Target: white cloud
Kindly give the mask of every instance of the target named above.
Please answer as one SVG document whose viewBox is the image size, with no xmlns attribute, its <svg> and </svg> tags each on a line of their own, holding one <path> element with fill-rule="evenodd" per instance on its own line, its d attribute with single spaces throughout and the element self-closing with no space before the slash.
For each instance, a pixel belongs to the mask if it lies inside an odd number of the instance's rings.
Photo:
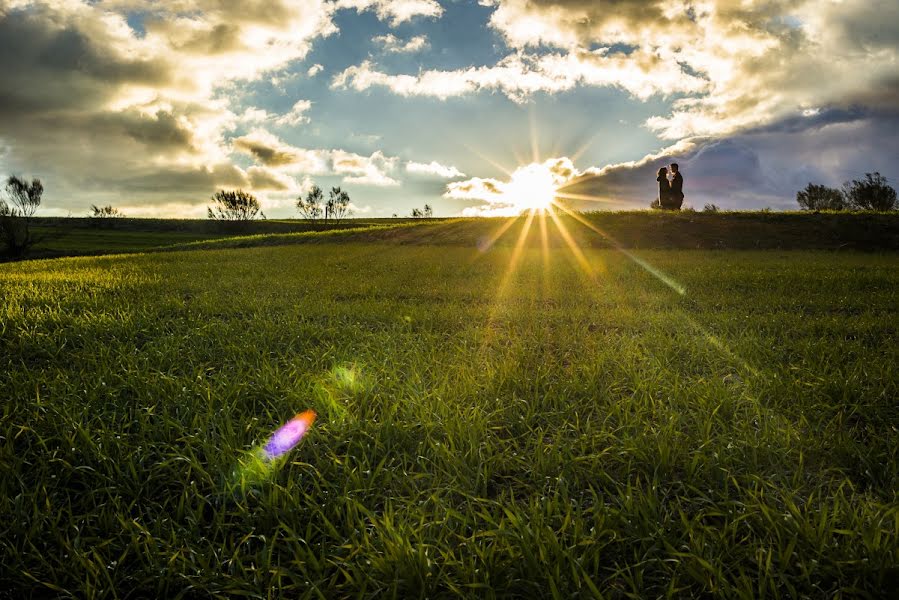
<svg viewBox="0 0 899 600">
<path fill-rule="evenodd" d="M 378 151 L 367 157 L 339 150 L 331 151 L 332 167 L 334 173 L 344 175 L 343 182 L 358 184 L 385 187 L 399 186 L 400 182 L 387 175 L 395 170 L 398 159 L 394 157 L 386 157 L 382 152 Z"/>
<path fill-rule="evenodd" d="M 443 165 L 433 160 L 431 163 L 409 162 L 406 165 L 406 171 L 413 174 L 434 176 L 445 179 L 451 179 L 465 177 L 465 174 L 459 171 L 456 167 Z"/>
<path fill-rule="evenodd" d="M 444 12 L 439 3 L 434 0 L 338 0 L 336 4 L 337 8 L 346 9 L 355 9 L 360 12 L 373 9 L 379 19 L 389 21 L 391 25 L 395 26 L 411 20 L 417 17 L 427 17 L 436 18 L 441 16 Z"/>
<path fill-rule="evenodd" d="M 499 91 L 520 103 L 536 92 L 560 93 L 581 86 L 616 86 L 643 100 L 655 95 L 683 94 L 669 114 L 651 116 L 644 124 L 667 139 L 727 134 L 768 123 L 811 107 L 863 105 L 889 108 L 899 102 L 899 4 L 891 0 L 824 2 L 817 0 L 772 0 L 762 3 L 748 3 L 743 0 L 680 1 L 648 3 L 643 0 L 617 0 L 613 7 L 590 0 L 481 0 L 483 5 L 495 7 L 489 23 L 514 50 L 495 64 L 454 70 L 425 70 L 415 74 L 389 74 L 367 61 L 334 76 L 332 86 L 364 90 L 378 86 L 404 96 L 429 96 L 443 99 L 482 91 Z"/>
<path fill-rule="evenodd" d="M 690 93 L 702 91 L 707 84 L 697 77 L 675 70 L 664 70 L 665 64 L 661 57 L 649 54 L 641 56 L 636 62 L 632 57 L 611 53 L 606 49 L 564 54 L 557 53 L 540 55 L 517 53 L 508 56 L 492 67 L 484 66 L 450 71 L 428 70 L 415 75 L 390 75 L 376 69 L 371 61 L 347 68 L 332 79 L 332 87 L 346 87 L 361 91 L 377 86 L 385 87 L 397 94 L 405 96 L 430 96 L 443 99 L 483 90 L 500 91 L 516 102 L 522 102 L 537 91 L 556 93 L 570 90 L 579 85 L 605 85 L 622 87 L 636 97 L 647 98 L 656 93 Z"/>
<path fill-rule="evenodd" d="M 401 185 L 391 175 L 396 169 L 399 159 L 395 157 L 388 157 L 378 150 L 369 156 L 365 156 L 339 149 L 307 149 L 291 146 L 269 132 L 261 129 L 257 129 L 232 141 L 234 150 L 250 156 L 263 167 L 268 169 L 267 174 L 278 173 L 282 175 L 288 173 L 308 175 L 333 175 L 342 176 L 343 182 L 348 183 L 384 187 Z"/>
<path fill-rule="evenodd" d="M 275 119 L 275 123 L 282 125 L 291 125 L 295 126 L 304 123 L 308 123 L 310 119 L 305 113 L 311 109 L 312 103 L 308 100 L 298 100 L 289 112 Z"/>
<path fill-rule="evenodd" d="M 422 35 L 415 36 L 409 39 L 404 41 L 392 34 L 377 36 L 372 40 L 381 46 L 386 53 L 413 53 L 421 51 L 428 48 L 429 44 L 426 36 Z"/>
<path fill-rule="evenodd" d="M 322 72 L 324 68 L 321 64 L 313 64 L 307 71 L 307 76 L 311 78 Z"/>
</svg>

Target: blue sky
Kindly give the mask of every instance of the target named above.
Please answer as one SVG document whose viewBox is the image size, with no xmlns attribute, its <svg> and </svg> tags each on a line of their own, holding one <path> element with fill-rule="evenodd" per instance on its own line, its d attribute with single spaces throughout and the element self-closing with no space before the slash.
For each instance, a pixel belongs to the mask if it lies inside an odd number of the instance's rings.
<svg viewBox="0 0 899 600">
<path fill-rule="evenodd" d="M 757 6 L 741 2 L 534 0 L 349 0 L 266 1 L 180 0 L 176 4 L 137 0 L 0 0 L 0 64 L 8 75 L 0 84 L 0 172 L 42 177 L 47 189 L 44 214 L 84 214 L 90 204 L 112 204 L 132 216 L 201 217 L 215 189 L 241 187 L 260 197 L 269 217 L 295 217 L 293 201 L 313 184 L 348 189 L 358 216 L 404 215 L 427 202 L 439 216 L 511 214 L 524 206 L 522 173 L 544 173 L 556 188 L 577 184 L 579 209 L 645 208 L 654 195 L 656 167 L 675 161 L 683 165 L 687 202 L 699 207 L 708 201 L 730 208 L 793 208 L 795 193 L 809 179 L 832 185 L 877 169 L 896 184 L 899 12 L 894 2 L 771 1 Z"/>
</svg>

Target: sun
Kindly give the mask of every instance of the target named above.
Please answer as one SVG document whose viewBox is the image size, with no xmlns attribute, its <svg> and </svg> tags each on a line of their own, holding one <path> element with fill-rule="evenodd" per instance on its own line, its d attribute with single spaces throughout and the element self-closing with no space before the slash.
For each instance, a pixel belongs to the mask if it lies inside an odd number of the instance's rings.
<svg viewBox="0 0 899 600">
<path fill-rule="evenodd" d="M 531 210 L 543 212 L 553 206 L 556 195 L 558 183 L 554 174 L 545 164 L 534 163 L 519 168 L 512 174 L 510 180 L 503 190 L 503 194 L 508 203 L 515 208 L 518 213 Z"/>
</svg>

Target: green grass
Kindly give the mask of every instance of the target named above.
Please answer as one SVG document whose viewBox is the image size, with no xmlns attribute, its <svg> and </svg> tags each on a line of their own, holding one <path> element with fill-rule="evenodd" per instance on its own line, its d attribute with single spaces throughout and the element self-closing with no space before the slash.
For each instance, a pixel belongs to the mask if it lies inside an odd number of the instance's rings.
<svg viewBox="0 0 899 600">
<path fill-rule="evenodd" d="M 528 246 L 510 277 L 513 249 L 502 244 L 483 254 L 465 246 L 414 244 L 402 229 L 402 244 L 327 236 L 328 243 L 0 264 L 0 517 L 0 588 L 10 596 L 115 597 L 603 597 L 886 597 L 899 581 L 899 357 L 897 301 L 899 255 L 854 252 L 641 250 L 635 256 L 667 277 L 683 295 L 617 250 L 583 248 L 590 275 L 554 235 L 548 255 Z M 287 460 L 263 476 L 242 472 L 238 465 L 280 424 L 307 407 L 320 413 L 313 430 Z"/>
<path fill-rule="evenodd" d="M 34 220 L 35 234 L 43 240 L 30 251 L 29 258 L 111 254 L 173 249 L 205 249 L 307 243 L 388 242 L 395 244 L 464 246 L 475 247 L 494 232 L 505 219 L 351 219 L 329 223 L 294 220 L 259 220 L 248 222 L 226 222 L 207 220 L 40 218 Z M 899 213 L 724 212 L 718 213 L 650 211 L 588 212 L 583 218 L 606 235 L 600 235 L 567 216 L 562 217 L 578 245 L 592 247 L 711 249 L 756 249 L 899 250 Z M 507 235 L 499 240 L 500 245 L 513 245 L 525 219 L 520 219 Z M 540 237 L 535 235 L 528 240 L 529 247 L 540 247 Z M 562 238 L 550 236 L 550 243 L 562 246 Z"/>
<path fill-rule="evenodd" d="M 407 219 L 353 219 L 336 222 L 311 222 L 300 220 L 259 220 L 247 222 L 226 222 L 211 220 L 141 219 L 117 218 L 52 218 L 35 218 L 32 225 L 34 234 L 40 241 L 29 252 L 28 258 L 46 258 L 140 252 L 162 247 L 235 237 L 240 237 L 308 232 L 339 231 L 361 227 L 400 225 Z"/>
</svg>

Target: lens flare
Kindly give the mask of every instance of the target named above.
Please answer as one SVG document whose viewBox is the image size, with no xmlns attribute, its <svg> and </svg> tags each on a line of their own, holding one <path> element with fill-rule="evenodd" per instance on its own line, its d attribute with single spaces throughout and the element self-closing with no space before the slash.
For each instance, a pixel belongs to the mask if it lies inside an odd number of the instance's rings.
<svg viewBox="0 0 899 600">
<path fill-rule="evenodd" d="M 263 456 L 269 460 L 273 460 L 282 457 L 299 443 L 314 421 L 316 417 L 316 413 L 310 409 L 297 415 L 291 420 L 278 429 L 265 444 L 262 449 Z"/>
</svg>

